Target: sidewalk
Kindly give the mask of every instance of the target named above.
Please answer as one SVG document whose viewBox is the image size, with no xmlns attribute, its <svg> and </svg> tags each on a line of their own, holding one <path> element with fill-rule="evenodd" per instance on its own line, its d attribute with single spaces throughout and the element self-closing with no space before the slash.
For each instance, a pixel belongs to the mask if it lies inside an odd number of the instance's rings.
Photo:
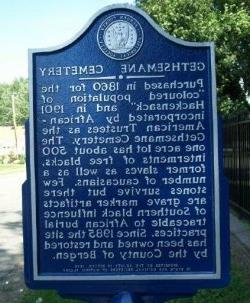
<svg viewBox="0 0 250 303">
<path fill-rule="evenodd" d="M 235 215 L 231 213 L 230 216 L 230 230 L 233 235 L 237 236 L 238 239 L 245 247 L 249 249 L 249 253 L 250 251 L 250 228 L 249 226 L 249 230 L 246 225 L 239 219 Z"/>
<path fill-rule="evenodd" d="M 231 242 L 231 254 L 236 258 L 237 262 L 246 268 L 250 271 L 250 228 L 235 215 L 231 213 L 230 216 L 230 220 Z"/>
<path fill-rule="evenodd" d="M 21 186 L 25 178 L 25 171 L 18 172 L 0 175 L 0 250 L 0 302 L 3 303 L 9 302 L 14 303 L 20 296 L 24 289 L 23 274 L 23 256 L 22 233 L 22 209 L 21 190 Z"/>
</svg>

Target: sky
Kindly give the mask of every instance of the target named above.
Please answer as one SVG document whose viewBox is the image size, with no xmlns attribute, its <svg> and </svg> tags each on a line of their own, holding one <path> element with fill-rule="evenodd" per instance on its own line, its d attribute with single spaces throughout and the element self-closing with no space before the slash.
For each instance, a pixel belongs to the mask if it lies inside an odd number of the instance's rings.
<svg viewBox="0 0 250 303">
<path fill-rule="evenodd" d="M 127 3 L 134 4 L 134 0 L 42 0 L 3 0 L 0 5 L 0 83 L 10 83 L 16 78 L 23 77 L 28 79 L 28 48 L 45 48 L 62 44 L 71 38 L 83 28 L 92 15 L 100 9 L 108 5 L 122 3 Z"/>
</svg>

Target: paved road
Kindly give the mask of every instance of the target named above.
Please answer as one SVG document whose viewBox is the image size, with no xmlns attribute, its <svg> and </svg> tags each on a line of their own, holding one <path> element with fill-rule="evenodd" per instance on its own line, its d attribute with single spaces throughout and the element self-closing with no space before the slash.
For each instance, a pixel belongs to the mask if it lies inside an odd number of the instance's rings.
<svg viewBox="0 0 250 303">
<path fill-rule="evenodd" d="M 21 186 L 25 179 L 25 171 L 15 172 L 17 173 L 0 174 L 0 266 L 0 279 L 13 269 L 17 265 L 22 265 L 23 261 L 22 232 L 22 211 Z"/>
</svg>

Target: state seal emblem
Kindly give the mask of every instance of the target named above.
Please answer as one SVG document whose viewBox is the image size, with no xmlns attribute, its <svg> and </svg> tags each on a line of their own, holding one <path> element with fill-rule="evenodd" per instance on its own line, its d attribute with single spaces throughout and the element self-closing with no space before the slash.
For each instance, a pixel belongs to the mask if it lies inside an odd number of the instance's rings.
<svg viewBox="0 0 250 303">
<path fill-rule="evenodd" d="M 143 43 L 143 31 L 141 26 L 139 22 L 135 19 L 129 15 L 123 14 L 114 14 L 106 19 L 99 27 L 97 35 L 97 39 L 99 47 L 104 54 L 112 59 L 121 60 L 129 59 L 138 53 Z"/>
</svg>

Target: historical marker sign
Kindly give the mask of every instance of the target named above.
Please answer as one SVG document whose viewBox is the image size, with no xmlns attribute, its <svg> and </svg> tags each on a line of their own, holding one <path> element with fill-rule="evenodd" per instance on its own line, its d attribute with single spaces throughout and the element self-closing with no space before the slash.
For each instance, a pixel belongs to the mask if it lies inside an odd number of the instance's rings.
<svg viewBox="0 0 250 303">
<path fill-rule="evenodd" d="M 81 289 L 82 293 L 90 292 L 91 287 L 98 292 L 97 281 L 106 281 L 110 287 L 106 292 L 128 289 L 133 291 L 154 293 L 191 292 L 200 287 L 220 286 L 226 283 L 228 258 L 227 205 L 223 201 L 223 178 L 221 174 L 217 118 L 214 57 L 213 43 L 194 43 L 178 40 L 165 33 L 142 11 L 126 6 L 113 6 L 100 12 L 76 38 L 60 48 L 30 51 L 30 83 L 29 174 L 26 190 L 31 202 L 24 203 L 25 217 L 32 217 L 25 220 L 26 280 L 33 287 L 49 287 L 62 288 L 71 283 L 77 293 L 78 285 L 87 285 L 89 290 Z M 222 206 L 225 212 L 223 220 L 221 214 Z"/>
</svg>

